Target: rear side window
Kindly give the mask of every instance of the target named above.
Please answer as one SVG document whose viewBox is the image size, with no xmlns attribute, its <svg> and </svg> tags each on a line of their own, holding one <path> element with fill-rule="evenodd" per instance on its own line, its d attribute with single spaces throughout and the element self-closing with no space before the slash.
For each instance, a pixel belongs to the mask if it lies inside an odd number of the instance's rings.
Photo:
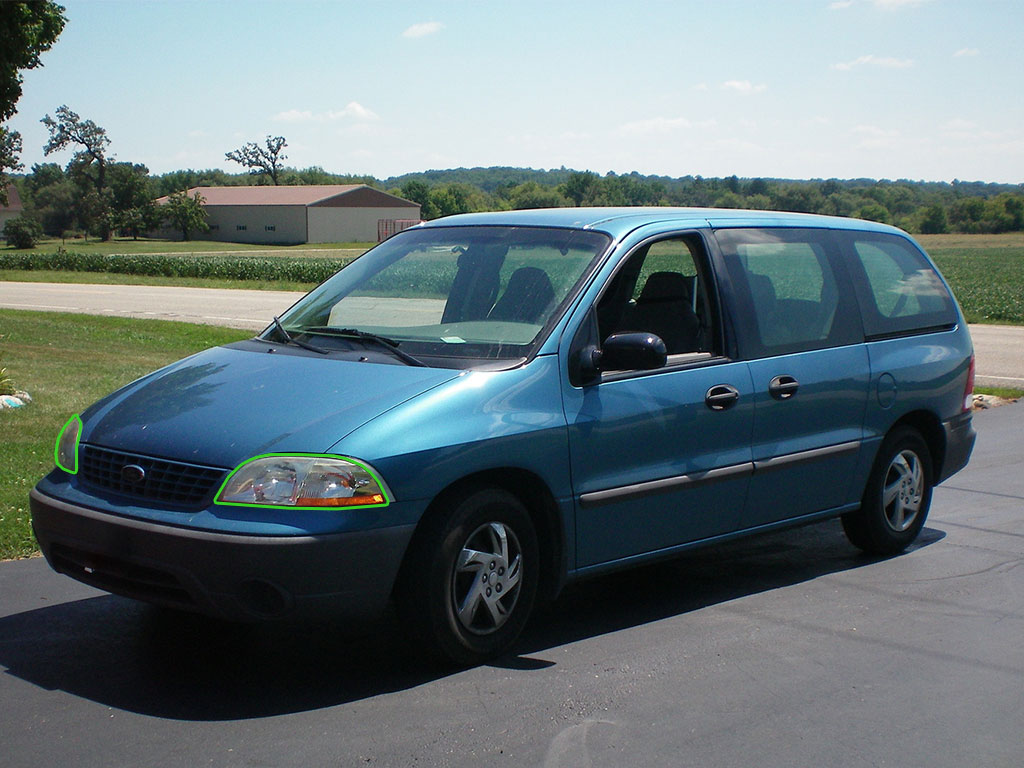
<svg viewBox="0 0 1024 768">
<path fill-rule="evenodd" d="M 746 357 L 759 357 L 848 344 L 861 340 L 854 302 L 840 286 L 844 273 L 837 267 L 838 253 L 828 230 L 780 229 L 721 229 L 716 235 L 731 284 L 739 300 L 736 308 L 741 330 L 740 337 L 741 353 Z"/>
<path fill-rule="evenodd" d="M 899 237 L 862 233 L 845 233 L 845 237 L 854 257 L 851 261 L 851 271 L 862 312 L 865 332 L 869 338 L 918 332 L 952 327 L 956 322 L 956 314 L 952 298 L 937 272 L 922 253 Z"/>
</svg>

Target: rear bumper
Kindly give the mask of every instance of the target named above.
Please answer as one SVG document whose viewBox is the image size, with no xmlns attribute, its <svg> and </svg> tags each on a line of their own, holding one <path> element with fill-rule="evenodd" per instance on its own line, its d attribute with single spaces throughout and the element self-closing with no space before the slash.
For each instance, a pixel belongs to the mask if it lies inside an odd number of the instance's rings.
<svg viewBox="0 0 1024 768">
<path fill-rule="evenodd" d="M 34 490 L 30 494 L 33 528 L 47 562 L 57 571 L 98 588 L 132 598 L 236 620 L 268 619 L 327 612 L 368 619 L 379 613 L 387 603 L 414 525 L 319 536 L 258 536 L 227 534 L 182 528 L 122 517 L 67 503 Z"/>
<path fill-rule="evenodd" d="M 943 423 L 945 435 L 945 445 L 944 460 L 935 480 L 936 484 L 940 483 L 964 467 L 969 461 L 976 439 L 976 432 L 973 427 L 972 420 L 972 413 L 968 411 Z"/>
</svg>

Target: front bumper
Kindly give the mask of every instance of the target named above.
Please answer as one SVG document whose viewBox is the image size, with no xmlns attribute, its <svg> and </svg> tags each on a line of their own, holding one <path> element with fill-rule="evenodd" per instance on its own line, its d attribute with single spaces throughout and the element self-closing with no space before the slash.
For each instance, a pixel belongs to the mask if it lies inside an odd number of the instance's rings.
<svg viewBox="0 0 1024 768">
<path fill-rule="evenodd" d="M 196 530 L 122 517 L 62 501 L 33 489 L 30 495 L 33 529 L 45 557 L 53 569 L 99 589 L 141 600 L 236 620 L 269 619 L 328 612 L 356 618 L 369 618 L 381 612 L 387 603 L 414 526 L 410 525 L 328 535 L 282 536 L 239 535 Z"/>
</svg>

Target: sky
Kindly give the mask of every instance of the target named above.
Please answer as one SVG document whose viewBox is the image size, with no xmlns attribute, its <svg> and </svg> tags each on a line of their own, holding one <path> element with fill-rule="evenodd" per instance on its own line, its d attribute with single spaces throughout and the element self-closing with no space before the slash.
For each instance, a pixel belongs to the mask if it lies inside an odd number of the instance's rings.
<svg viewBox="0 0 1024 768">
<path fill-rule="evenodd" d="M 501 166 L 704 177 L 855 178 L 1024 183 L 1024 6 L 1021 0 L 580 0 L 313 1 L 65 0 L 67 26 L 39 69 L 24 72 L 24 92 L 10 126 L 22 133 L 25 170 L 38 162 L 67 162 L 71 153 L 42 154 L 49 134 L 39 120 L 62 104 L 106 129 L 117 160 L 143 163 L 155 174 L 186 168 L 240 170 L 224 153 L 272 134 L 286 137 L 288 166 L 385 178 L 430 169 Z"/>
</svg>

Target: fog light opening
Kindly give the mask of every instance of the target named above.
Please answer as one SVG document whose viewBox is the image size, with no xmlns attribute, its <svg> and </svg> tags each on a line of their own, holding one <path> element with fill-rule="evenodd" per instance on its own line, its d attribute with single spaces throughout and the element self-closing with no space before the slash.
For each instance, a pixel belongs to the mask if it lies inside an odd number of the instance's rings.
<svg viewBox="0 0 1024 768">
<path fill-rule="evenodd" d="M 282 588 L 271 582 L 260 579 L 249 579 L 238 585 L 237 592 L 238 596 L 243 605 L 248 611 L 264 618 L 274 618 L 282 616 L 291 609 L 293 602 L 291 595 Z"/>
</svg>

